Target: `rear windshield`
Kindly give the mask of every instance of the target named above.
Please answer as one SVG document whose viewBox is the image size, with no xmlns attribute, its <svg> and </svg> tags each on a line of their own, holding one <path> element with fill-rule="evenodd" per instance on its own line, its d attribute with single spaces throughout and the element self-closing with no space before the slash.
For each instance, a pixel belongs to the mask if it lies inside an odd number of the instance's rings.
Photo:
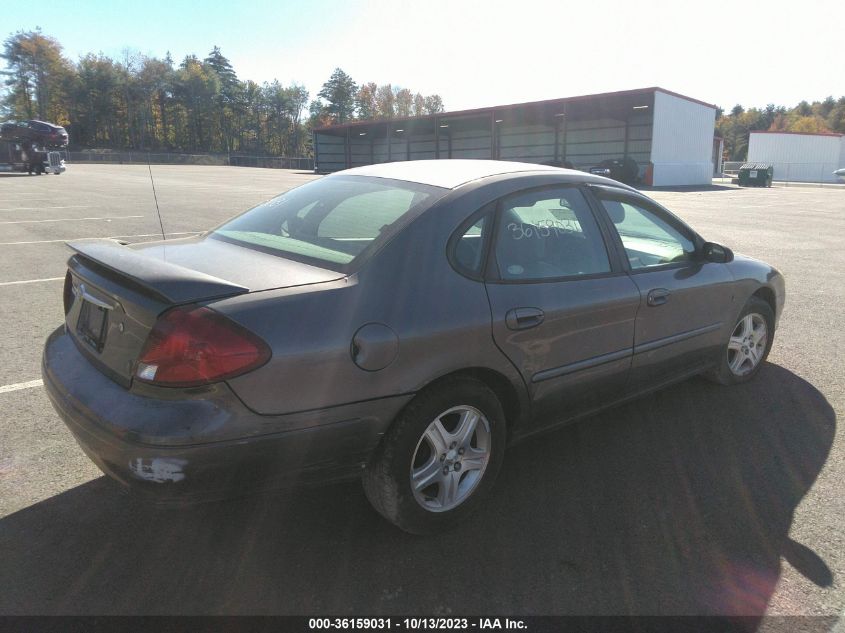
<svg viewBox="0 0 845 633">
<path fill-rule="evenodd" d="M 335 176 L 320 179 L 294 189 L 252 209 L 212 231 L 211 237 L 265 252 L 344 272 L 353 268 L 444 193 L 444 189 L 402 181 L 356 176 Z"/>
</svg>

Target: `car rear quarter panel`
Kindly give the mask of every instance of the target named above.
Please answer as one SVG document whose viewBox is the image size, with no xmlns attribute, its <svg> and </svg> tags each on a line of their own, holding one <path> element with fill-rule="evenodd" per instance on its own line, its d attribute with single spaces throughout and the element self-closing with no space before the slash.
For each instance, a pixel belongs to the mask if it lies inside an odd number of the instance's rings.
<svg viewBox="0 0 845 633">
<path fill-rule="evenodd" d="M 416 219 L 352 276 L 338 281 L 284 290 L 253 293 L 216 302 L 212 306 L 265 339 L 274 351 L 271 361 L 262 368 L 229 381 L 232 388 L 250 409 L 267 415 L 309 410 L 415 392 L 438 378 L 462 369 L 475 368 L 494 370 L 509 380 L 523 400 L 526 396 L 525 385 L 511 364 L 492 343 L 490 309 L 483 283 L 463 277 L 453 270 L 446 256 L 447 242 L 453 231 L 492 194 L 449 196 Z M 352 339 L 361 326 L 374 323 L 384 325 L 395 333 L 398 345 L 392 362 L 381 370 L 371 371 L 360 368 L 352 359 Z"/>
</svg>

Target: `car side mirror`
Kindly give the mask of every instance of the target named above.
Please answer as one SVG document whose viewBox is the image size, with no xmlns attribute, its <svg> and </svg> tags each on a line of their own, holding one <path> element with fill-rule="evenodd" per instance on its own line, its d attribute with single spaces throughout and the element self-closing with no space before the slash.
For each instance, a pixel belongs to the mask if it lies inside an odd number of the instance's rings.
<svg viewBox="0 0 845 633">
<path fill-rule="evenodd" d="M 702 247 L 702 255 L 704 260 L 713 263 L 726 263 L 731 262 L 734 258 L 733 251 L 728 247 L 712 242 L 705 242 Z"/>
</svg>

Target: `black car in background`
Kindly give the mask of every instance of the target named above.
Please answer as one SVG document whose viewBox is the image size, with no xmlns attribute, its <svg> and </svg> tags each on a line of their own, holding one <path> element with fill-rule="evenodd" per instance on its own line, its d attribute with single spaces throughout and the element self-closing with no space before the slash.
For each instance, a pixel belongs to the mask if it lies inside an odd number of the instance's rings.
<svg viewBox="0 0 845 633">
<path fill-rule="evenodd" d="M 0 125 L 0 140 L 19 142 L 26 142 L 52 149 L 67 147 L 69 139 L 67 132 L 64 127 L 37 120 L 29 120 L 18 122 L 7 122 Z"/>
<path fill-rule="evenodd" d="M 630 185 L 637 184 L 639 180 L 639 168 L 637 164 L 633 159 L 628 157 L 624 158 L 603 160 L 598 165 L 589 168 L 588 172 L 592 174 L 609 178 Z"/>
</svg>

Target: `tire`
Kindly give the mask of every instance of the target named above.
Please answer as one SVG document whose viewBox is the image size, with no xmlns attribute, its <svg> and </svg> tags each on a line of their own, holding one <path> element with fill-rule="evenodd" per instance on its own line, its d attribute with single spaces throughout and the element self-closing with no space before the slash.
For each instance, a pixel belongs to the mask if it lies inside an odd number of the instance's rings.
<svg viewBox="0 0 845 633">
<path fill-rule="evenodd" d="M 754 378 L 768 356 L 773 342 L 775 320 L 773 311 L 767 302 L 757 297 L 751 297 L 742 310 L 732 331 L 729 339 L 721 349 L 718 365 L 705 376 L 721 385 L 732 385 L 746 382 Z M 765 325 L 764 341 L 760 335 L 760 325 Z"/>
<path fill-rule="evenodd" d="M 365 494 L 377 512 L 404 531 L 414 534 L 430 534 L 449 529 L 472 514 L 490 493 L 503 461 L 506 439 L 505 415 L 499 399 L 484 383 L 467 376 L 456 376 L 437 383 L 418 394 L 399 415 L 383 439 L 364 472 L 363 483 Z M 472 426 L 472 416 L 476 416 L 474 428 L 461 442 L 459 436 Z M 418 482 L 416 492 L 412 481 L 415 471 Z M 435 451 L 435 442 L 441 447 Z"/>
</svg>

